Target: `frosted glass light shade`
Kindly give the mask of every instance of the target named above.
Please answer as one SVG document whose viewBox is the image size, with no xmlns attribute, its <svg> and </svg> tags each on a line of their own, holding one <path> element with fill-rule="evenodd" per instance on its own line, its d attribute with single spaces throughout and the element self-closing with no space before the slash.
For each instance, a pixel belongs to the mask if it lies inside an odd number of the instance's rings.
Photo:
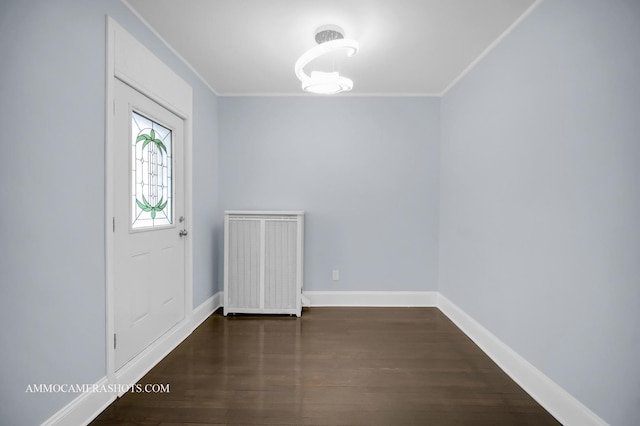
<svg viewBox="0 0 640 426">
<path fill-rule="evenodd" d="M 334 94 L 346 91 L 350 91 L 353 87 L 353 81 L 347 77 L 340 76 L 338 72 L 331 72 L 313 71 L 310 77 L 302 82 L 302 89 L 309 92 L 317 94 Z"/>
<path fill-rule="evenodd" d="M 358 41 L 347 39 L 335 39 L 337 40 L 328 41 L 318 45 L 305 52 L 295 63 L 295 72 L 297 77 L 301 80 L 303 90 L 319 94 L 335 94 L 344 91 L 350 91 L 353 87 L 353 81 L 345 77 L 340 76 L 338 72 L 331 72 L 313 71 L 309 77 L 304 71 L 304 67 L 315 59 L 326 54 L 337 51 L 344 50 L 347 56 L 350 57 L 357 53 L 359 46 Z"/>
</svg>

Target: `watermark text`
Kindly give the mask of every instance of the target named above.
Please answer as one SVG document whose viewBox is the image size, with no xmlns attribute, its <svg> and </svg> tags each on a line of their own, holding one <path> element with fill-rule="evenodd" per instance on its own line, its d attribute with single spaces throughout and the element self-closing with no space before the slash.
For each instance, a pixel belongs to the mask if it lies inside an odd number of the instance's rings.
<svg viewBox="0 0 640 426">
<path fill-rule="evenodd" d="M 25 393 L 115 393 L 120 394 L 128 392 L 137 393 L 170 393 L 170 383 L 162 384 L 155 383 L 145 384 L 136 383 L 134 384 L 28 384 Z"/>
</svg>

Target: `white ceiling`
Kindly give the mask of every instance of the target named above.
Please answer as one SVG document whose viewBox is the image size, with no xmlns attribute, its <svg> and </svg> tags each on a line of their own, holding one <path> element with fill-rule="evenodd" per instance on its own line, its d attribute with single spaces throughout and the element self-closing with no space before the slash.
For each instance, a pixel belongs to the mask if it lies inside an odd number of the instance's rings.
<svg viewBox="0 0 640 426">
<path fill-rule="evenodd" d="M 152 27 L 205 81 L 218 95 L 302 95 L 299 81 L 294 74 L 294 64 L 298 57 L 316 44 L 314 37 L 317 27 L 333 23 L 343 28 L 345 37 L 357 40 L 361 48 L 355 56 L 334 59 L 336 70 L 355 81 L 352 94 L 371 95 L 441 95 L 475 61 L 535 4 L 537 0 L 124 0 L 129 7 Z M 331 63 L 319 65 L 331 67 Z"/>
</svg>

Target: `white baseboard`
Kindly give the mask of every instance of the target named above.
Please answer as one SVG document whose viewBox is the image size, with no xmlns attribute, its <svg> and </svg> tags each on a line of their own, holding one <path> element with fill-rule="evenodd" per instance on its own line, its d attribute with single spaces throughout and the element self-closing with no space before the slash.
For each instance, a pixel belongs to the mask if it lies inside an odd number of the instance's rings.
<svg viewBox="0 0 640 426">
<path fill-rule="evenodd" d="M 437 306 L 448 318 L 470 338 L 508 375 L 552 415 L 560 422 L 565 425 L 596 426 L 605 426 L 607 423 L 513 350 L 456 305 L 440 294 L 438 298 Z"/>
<path fill-rule="evenodd" d="M 86 425 L 97 416 L 109 405 L 116 399 L 115 395 L 107 392 L 85 392 L 77 396 L 77 397 L 51 417 L 41 424 L 45 426 Z M 109 383 L 106 375 L 95 384 L 100 387 L 105 386 Z"/>
<path fill-rule="evenodd" d="M 345 306 L 374 307 L 435 307 L 438 299 L 438 292 L 426 291 L 410 291 L 402 292 L 376 291 L 372 292 L 358 291 L 306 291 L 302 294 L 308 299 L 311 307 Z"/>
<path fill-rule="evenodd" d="M 218 292 L 212 296 L 200 305 L 194 309 L 192 314 L 191 321 L 192 331 L 194 330 L 203 322 L 214 312 L 218 309 L 222 307 L 223 299 L 223 292 Z"/>
<path fill-rule="evenodd" d="M 222 293 L 219 292 L 212 296 L 192 311 L 191 315 L 154 343 L 122 369 L 116 373 L 116 384 L 134 384 L 184 340 L 204 321 L 217 309 L 222 306 Z M 86 392 L 81 394 L 43 423 L 41 426 L 87 425 L 120 395 L 107 392 Z M 109 386 L 108 378 L 104 377 L 95 384 L 99 387 Z"/>
</svg>

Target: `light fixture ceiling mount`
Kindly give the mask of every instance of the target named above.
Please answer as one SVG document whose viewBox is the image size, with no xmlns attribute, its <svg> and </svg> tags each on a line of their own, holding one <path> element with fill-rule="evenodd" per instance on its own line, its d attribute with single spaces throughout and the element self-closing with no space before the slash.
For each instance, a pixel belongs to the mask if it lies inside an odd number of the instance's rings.
<svg viewBox="0 0 640 426">
<path fill-rule="evenodd" d="M 324 25 L 316 30 L 315 39 L 317 44 L 321 44 L 326 42 L 344 38 L 343 31 L 339 26 L 333 25 Z"/>
<path fill-rule="evenodd" d="M 295 68 L 296 76 L 302 81 L 302 89 L 309 92 L 319 94 L 336 94 L 345 91 L 350 91 L 353 87 L 353 81 L 346 77 L 342 76 L 337 72 L 312 71 L 308 76 L 304 71 L 304 67 L 317 58 L 333 52 L 343 50 L 349 58 L 358 51 L 359 46 L 356 40 L 345 39 L 341 28 L 334 25 L 326 25 L 321 27 L 316 31 L 315 38 L 318 45 L 312 48 L 305 53 L 296 61 Z"/>
</svg>

